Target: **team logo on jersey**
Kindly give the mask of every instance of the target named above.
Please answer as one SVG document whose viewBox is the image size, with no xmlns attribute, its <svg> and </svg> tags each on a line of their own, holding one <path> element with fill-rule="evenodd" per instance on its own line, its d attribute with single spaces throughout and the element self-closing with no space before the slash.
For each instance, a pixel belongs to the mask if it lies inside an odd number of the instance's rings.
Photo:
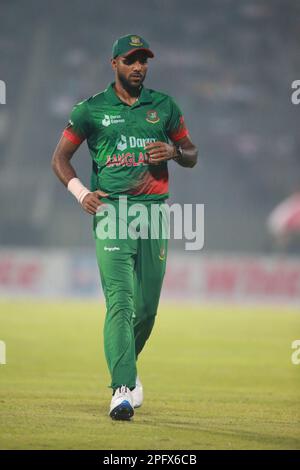
<svg viewBox="0 0 300 470">
<path fill-rule="evenodd" d="M 131 36 L 130 41 L 130 43 L 129 44 L 133 46 L 142 46 L 143 44 L 138 36 Z"/>
<path fill-rule="evenodd" d="M 151 111 L 148 111 L 146 117 L 146 121 L 150 123 L 156 123 L 160 121 L 160 118 L 158 116 L 157 111 L 153 110 L 149 110 Z"/>
</svg>

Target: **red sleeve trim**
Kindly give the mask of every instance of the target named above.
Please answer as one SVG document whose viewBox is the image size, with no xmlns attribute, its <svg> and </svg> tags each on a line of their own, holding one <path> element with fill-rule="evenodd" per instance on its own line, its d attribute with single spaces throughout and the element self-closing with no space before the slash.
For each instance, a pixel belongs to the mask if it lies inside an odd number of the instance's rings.
<svg viewBox="0 0 300 470">
<path fill-rule="evenodd" d="M 188 131 L 185 127 L 183 130 L 182 128 L 179 132 L 173 133 L 170 136 L 170 137 L 172 141 L 177 141 L 187 136 L 189 132 Z"/>
<path fill-rule="evenodd" d="M 63 132 L 63 136 L 67 138 L 68 140 L 76 145 L 78 145 L 82 143 L 84 139 L 80 138 L 79 136 L 67 129 L 66 128 Z"/>
<path fill-rule="evenodd" d="M 188 130 L 185 125 L 183 116 L 181 116 L 180 119 L 180 124 L 178 129 L 170 134 L 170 139 L 173 141 L 177 141 L 183 138 L 189 134 Z"/>
</svg>

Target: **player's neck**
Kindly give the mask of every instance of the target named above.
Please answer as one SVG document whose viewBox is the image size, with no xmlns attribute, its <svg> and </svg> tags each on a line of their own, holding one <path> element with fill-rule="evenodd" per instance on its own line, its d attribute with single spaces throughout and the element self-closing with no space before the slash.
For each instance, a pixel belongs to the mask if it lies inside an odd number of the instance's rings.
<svg viewBox="0 0 300 470">
<path fill-rule="evenodd" d="M 123 84 L 120 81 L 116 80 L 114 87 L 115 92 L 120 99 L 127 104 L 131 106 L 132 105 L 137 101 L 140 95 L 141 90 L 142 86 L 138 88 L 125 88 Z"/>
</svg>

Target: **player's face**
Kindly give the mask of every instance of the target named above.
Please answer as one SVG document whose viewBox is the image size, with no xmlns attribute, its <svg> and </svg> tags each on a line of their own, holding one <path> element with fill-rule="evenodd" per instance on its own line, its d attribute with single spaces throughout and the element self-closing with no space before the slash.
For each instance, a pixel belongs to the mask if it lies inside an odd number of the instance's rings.
<svg viewBox="0 0 300 470">
<path fill-rule="evenodd" d="M 113 68 L 115 69 L 116 73 L 124 88 L 139 88 L 143 82 L 146 76 L 148 65 L 147 61 L 148 57 L 143 51 L 138 51 L 133 53 L 126 57 L 122 56 L 118 57 L 112 61 Z"/>
</svg>

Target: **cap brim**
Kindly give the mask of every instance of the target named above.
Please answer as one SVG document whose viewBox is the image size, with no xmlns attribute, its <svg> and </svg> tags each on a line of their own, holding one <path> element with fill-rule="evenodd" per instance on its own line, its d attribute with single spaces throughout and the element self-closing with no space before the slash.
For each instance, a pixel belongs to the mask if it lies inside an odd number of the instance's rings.
<svg viewBox="0 0 300 470">
<path fill-rule="evenodd" d="M 150 49 L 146 48 L 136 48 L 131 50 L 122 56 L 127 57 L 138 51 L 142 51 L 146 53 L 146 54 L 149 58 L 153 58 L 154 56 L 153 52 Z"/>
</svg>

